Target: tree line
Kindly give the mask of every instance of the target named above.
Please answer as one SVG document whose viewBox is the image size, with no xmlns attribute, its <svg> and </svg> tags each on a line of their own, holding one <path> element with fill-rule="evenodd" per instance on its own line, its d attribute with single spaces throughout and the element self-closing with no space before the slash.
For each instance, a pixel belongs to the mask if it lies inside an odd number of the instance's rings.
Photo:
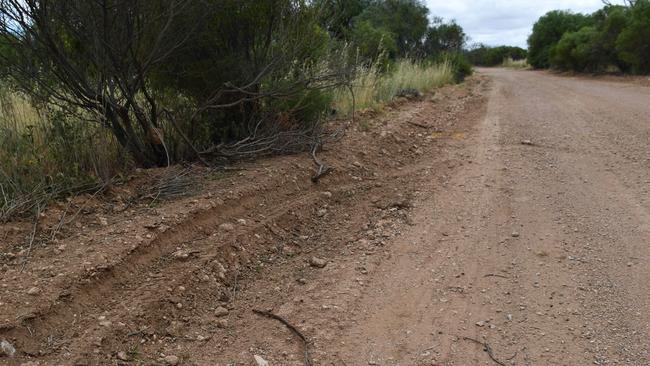
<svg viewBox="0 0 650 366">
<path fill-rule="evenodd" d="M 473 64 L 479 66 L 484 66 L 488 67 L 501 65 L 506 59 L 511 59 L 515 61 L 527 59 L 527 50 L 520 47 L 512 46 L 499 46 L 493 47 L 479 44 L 466 51 L 467 59 Z"/>
<path fill-rule="evenodd" d="M 432 63 L 444 59 L 453 64 L 459 79 L 472 70 L 460 53 L 468 39 L 460 25 L 437 18 L 430 22 L 429 9 L 418 0 L 103 0 L 0 0 L 0 87 L 27 95 L 32 103 L 47 112 L 64 118 L 67 125 L 98 125 L 108 130 L 137 167 L 163 166 L 181 161 L 242 157 L 316 149 L 322 142 L 324 117 L 331 113 L 332 91 L 348 87 L 360 68 L 379 64 L 381 72 L 390 73 L 395 62 L 403 58 Z"/>
<path fill-rule="evenodd" d="M 646 74 L 650 73 L 650 0 L 645 0 L 628 1 L 625 5 L 613 5 L 608 3 L 601 9 L 591 14 L 583 14 L 557 10 L 547 13 L 536 22 L 528 40 L 529 50 L 528 61 L 534 68 L 552 68 L 582 72 L 616 72 Z"/>
</svg>

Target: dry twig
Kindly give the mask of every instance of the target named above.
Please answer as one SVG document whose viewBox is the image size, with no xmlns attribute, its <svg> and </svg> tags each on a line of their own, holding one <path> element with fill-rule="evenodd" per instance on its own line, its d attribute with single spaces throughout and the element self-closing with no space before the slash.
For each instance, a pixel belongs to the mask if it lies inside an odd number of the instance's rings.
<svg viewBox="0 0 650 366">
<path fill-rule="evenodd" d="M 257 314 L 263 316 L 277 320 L 284 324 L 287 328 L 291 331 L 302 341 L 304 350 L 304 362 L 306 366 L 312 366 L 311 357 L 309 353 L 309 345 L 310 343 L 304 335 L 294 326 L 282 317 L 268 311 L 253 309 L 252 311 Z"/>
<path fill-rule="evenodd" d="M 491 360 L 501 366 L 507 366 L 506 364 L 498 360 L 494 355 L 493 351 L 491 347 L 488 343 L 484 342 L 468 337 L 463 337 L 462 339 L 467 341 L 471 341 L 472 342 L 480 345 L 483 346 L 483 350 L 487 353 Z"/>
</svg>

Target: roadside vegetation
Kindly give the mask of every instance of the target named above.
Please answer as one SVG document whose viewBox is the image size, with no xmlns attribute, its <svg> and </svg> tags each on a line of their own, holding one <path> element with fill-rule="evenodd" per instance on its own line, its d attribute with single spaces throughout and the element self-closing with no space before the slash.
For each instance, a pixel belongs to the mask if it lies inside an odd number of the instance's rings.
<svg viewBox="0 0 650 366">
<path fill-rule="evenodd" d="M 596 73 L 609 72 L 644 74 L 650 73 L 650 0 L 626 1 L 626 5 L 616 5 L 606 4 L 603 8 L 592 14 L 579 14 L 558 10 L 549 12 L 537 21 L 528 40 L 529 48 L 528 60 L 533 67 Z"/>
<path fill-rule="evenodd" d="M 374 108 L 410 88 L 421 92 L 462 79 L 472 71 L 462 52 L 467 38 L 461 26 L 432 16 L 420 0 L 211 0 L 202 2 L 187 0 L 161 0 L 141 2 L 108 1 L 0 0 L 0 220 L 37 211 L 51 199 L 82 191 L 96 189 L 117 176 L 128 174 L 132 169 L 159 167 L 186 162 L 199 162 L 210 165 L 275 154 L 317 151 L 335 136 L 328 125 L 330 118 L 350 115 L 354 108 Z"/>
<path fill-rule="evenodd" d="M 527 50 L 519 47 L 511 46 L 502 46 L 492 47 L 481 44 L 479 44 L 472 47 L 466 54 L 469 61 L 473 64 L 477 66 L 491 67 L 498 66 L 505 66 L 506 62 L 510 65 L 525 63 L 527 56 Z"/>
</svg>

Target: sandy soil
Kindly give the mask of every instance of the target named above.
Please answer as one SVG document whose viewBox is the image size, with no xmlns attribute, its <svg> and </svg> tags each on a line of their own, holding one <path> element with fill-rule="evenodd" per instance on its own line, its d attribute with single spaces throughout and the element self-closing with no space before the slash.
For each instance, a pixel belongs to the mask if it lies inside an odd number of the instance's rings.
<svg viewBox="0 0 650 366">
<path fill-rule="evenodd" d="M 108 211 L 81 213 L 79 227 L 72 225 L 53 241 L 38 241 L 23 268 L 29 224 L 6 225 L 4 237 L 16 239 L 2 244 L 0 262 L 0 336 L 18 349 L 14 358 L 0 358 L 0 365 L 111 365 L 116 364 L 255 365 L 265 359 L 271 365 L 304 365 L 305 345 L 279 320 L 261 316 L 251 310 L 271 311 L 293 325 L 308 341 L 307 348 L 312 365 L 650 365 L 649 199 L 650 89 L 635 84 L 554 76 L 546 73 L 486 69 L 463 85 L 446 88 L 420 101 L 403 102 L 378 117 L 366 116 L 323 156 L 338 169 L 316 186 L 309 182 L 310 160 L 300 156 L 271 159 L 242 166 L 244 170 L 216 179 L 202 179 L 200 194 L 152 207 L 137 205 L 118 214 Z M 58 220 L 45 218 L 42 225 L 55 225 Z"/>
</svg>

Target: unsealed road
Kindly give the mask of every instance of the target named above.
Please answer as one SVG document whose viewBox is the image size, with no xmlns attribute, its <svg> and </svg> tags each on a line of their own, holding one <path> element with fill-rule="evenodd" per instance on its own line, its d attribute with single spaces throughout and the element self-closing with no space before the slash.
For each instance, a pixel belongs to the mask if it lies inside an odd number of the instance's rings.
<svg viewBox="0 0 650 366">
<path fill-rule="evenodd" d="M 251 365 L 256 354 L 274 365 L 304 366 L 302 343 L 279 321 L 254 314 L 251 309 L 271 309 L 306 335 L 314 365 L 356 366 L 487 365 L 650 365 L 650 88 L 625 83 L 561 77 L 539 72 L 486 69 L 463 85 L 443 87 L 434 96 L 401 104 L 369 121 L 364 129 L 353 129 L 323 157 L 338 160 L 337 170 L 317 185 L 295 175 L 298 157 L 279 158 L 245 176 L 224 180 L 216 196 L 234 196 L 224 204 L 211 203 L 209 194 L 188 205 L 172 202 L 150 214 L 115 222 L 114 228 L 97 227 L 93 242 L 73 236 L 62 239 L 64 251 L 33 254 L 23 274 L 15 261 L 3 267 L 0 336 L 15 343 L 19 356 L 12 359 L 0 357 L 0 365 L 89 365 L 126 364 Z M 194 203 L 208 207 L 156 234 L 147 244 L 126 241 L 164 213 L 167 217 L 193 208 Z M 78 281 L 87 270 L 85 261 L 99 267 L 107 264 L 104 255 L 115 260 L 103 276 Z M 45 294 L 37 300 L 25 290 L 37 279 Z M 175 258 L 180 248 L 198 256 Z M 220 230 L 224 222 L 238 222 L 229 229 Z M 240 186 L 246 189 L 237 196 L 230 190 Z M 311 256 L 327 259 L 327 263 L 310 261 Z"/>
<path fill-rule="evenodd" d="M 481 70 L 494 79 L 487 114 L 460 154 L 468 163 L 431 197 L 418 205 L 411 229 L 391 247 L 392 259 L 378 266 L 371 289 L 359 299 L 364 315 L 343 335 L 334 337 L 328 349 L 350 365 L 485 365 L 496 364 L 478 345 L 462 337 L 470 337 L 490 345 L 495 358 L 506 365 L 650 365 L 650 89 L 628 84 L 559 77 L 545 73 L 499 70 Z"/>
<path fill-rule="evenodd" d="M 275 297 L 275 311 L 292 320 L 313 340 L 311 349 L 315 365 L 567 365 L 650 365 L 650 105 L 650 89 L 630 84 L 554 76 L 548 73 L 487 69 L 480 72 L 492 78 L 487 111 L 468 134 L 459 133 L 444 156 L 431 156 L 429 164 L 413 170 L 413 179 L 421 180 L 411 213 L 410 224 L 380 249 L 382 256 L 349 247 L 345 255 L 334 256 L 326 269 L 311 276 L 305 286 L 278 285 L 264 279 L 252 284 L 240 295 L 244 303 L 266 302 Z M 262 352 L 277 364 L 300 365 L 302 361 L 290 334 L 274 324 L 243 314 L 239 333 L 230 338 L 229 354 L 202 351 L 198 364 L 226 363 L 234 358 L 249 359 L 251 353 Z M 480 343 L 490 345 L 492 360 Z"/>
</svg>

